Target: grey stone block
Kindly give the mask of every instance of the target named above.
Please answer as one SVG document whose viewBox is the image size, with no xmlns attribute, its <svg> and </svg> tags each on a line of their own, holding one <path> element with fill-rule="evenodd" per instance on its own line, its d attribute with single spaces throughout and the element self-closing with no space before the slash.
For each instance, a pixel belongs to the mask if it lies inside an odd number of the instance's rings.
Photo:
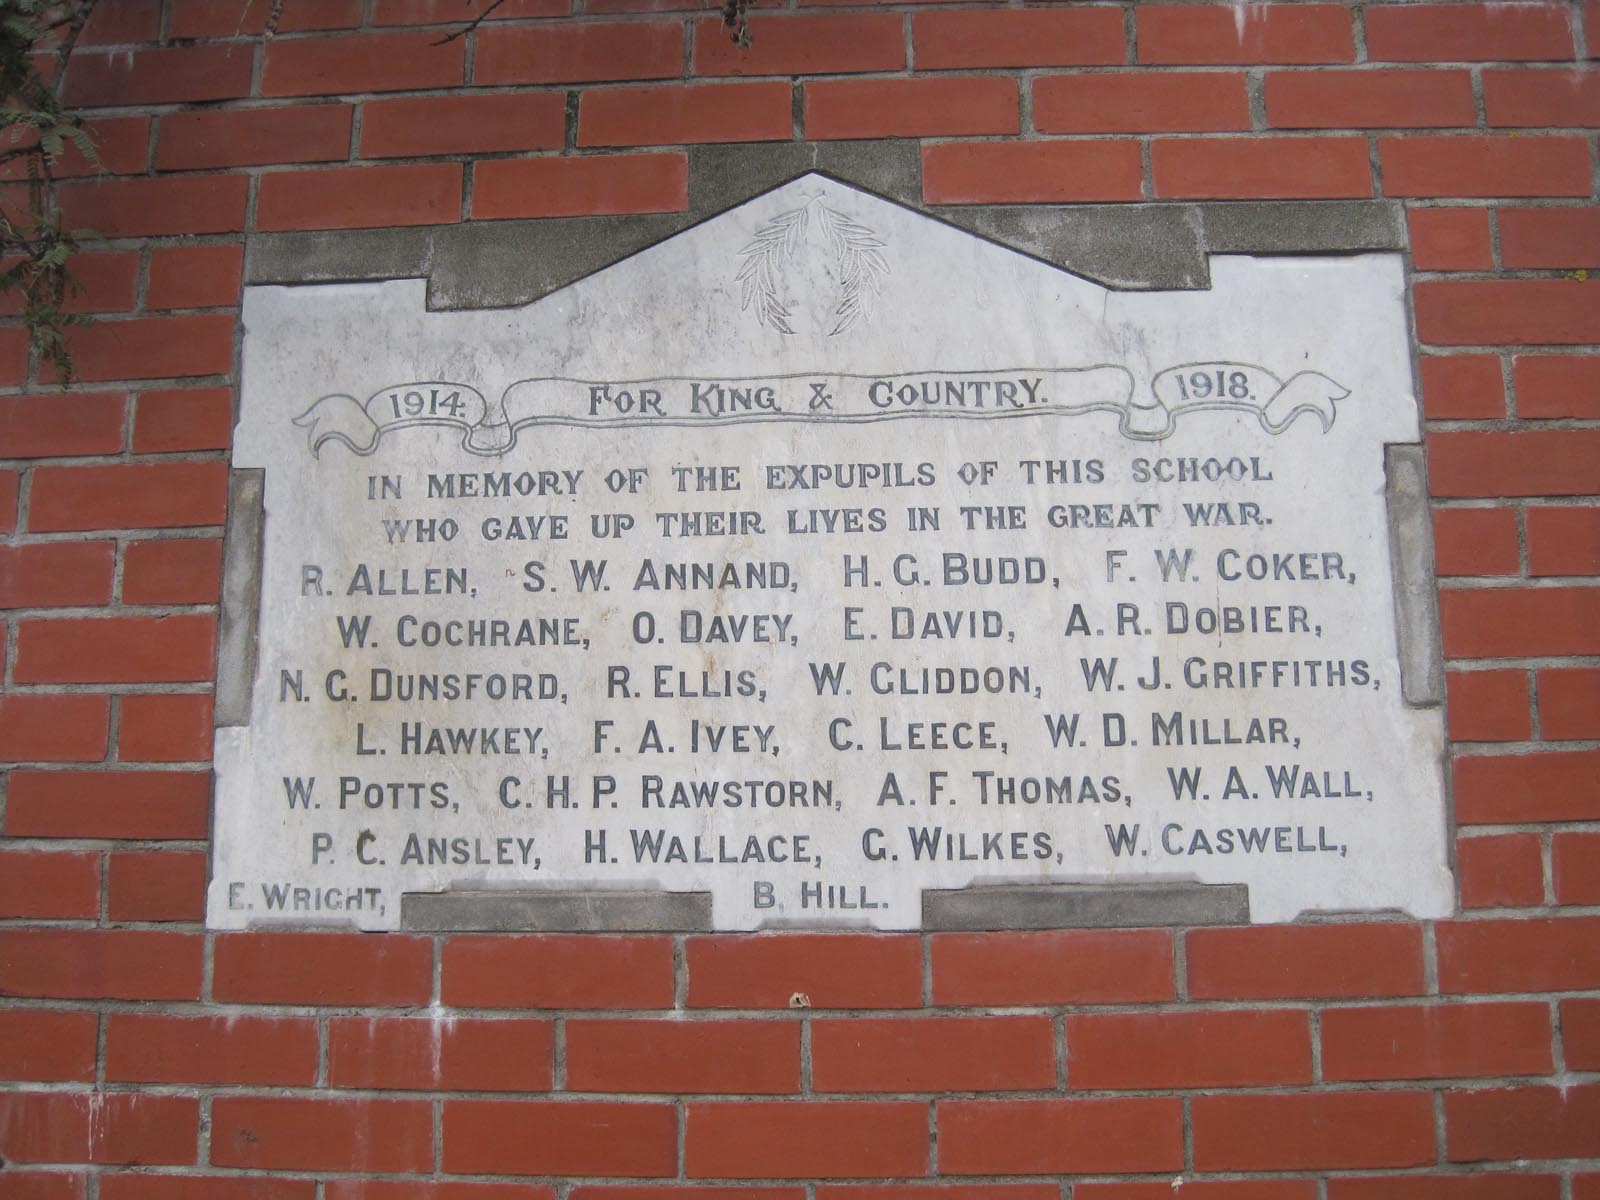
<svg viewBox="0 0 1600 1200">
<path fill-rule="evenodd" d="M 264 469 L 239 469 L 231 472 L 227 525 L 225 529 L 223 572 L 218 635 L 218 655 L 214 707 L 217 726 L 246 726 L 250 723 L 251 701 L 258 660 L 258 629 L 264 529 Z"/>
<path fill-rule="evenodd" d="M 1423 448 L 1413 444 L 1398 444 L 1385 447 L 1386 494 L 1403 700 L 1412 706 L 1431 706 L 1444 703 L 1444 677 L 1441 634 L 1437 606 L 1434 547 Z"/>
<path fill-rule="evenodd" d="M 1404 251 L 1408 244 L 1403 210 L 1397 202 L 1380 200 L 1345 201 L 1281 201 L 1217 202 L 1197 205 L 1206 250 L 1211 253 L 1332 253 L 1389 250 Z"/>
<path fill-rule="evenodd" d="M 249 239 L 244 278 L 247 284 L 283 284 L 416 278 L 428 276 L 435 230 L 428 227 L 255 234 Z"/>
<path fill-rule="evenodd" d="M 1194 207 L 1187 205 L 1132 205 L 1128 206 L 978 206 L 927 209 L 932 216 L 1002 245 L 1110 287 L 1126 289 L 1196 289 L 1208 286 L 1209 278 L 1201 225 Z"/>
<path fill-rule="evenodd" d="M 1247 885 L 1149 882 L 1124 884 L 1069 884 L 981 886 L 957 890 L 927 890 L 923 892 L 923 929 L 933 931 L 1033 930 L 1068 928 L 1115 928 L 1236 924 L 1250 921 Z"/>
<path fill-rule="evenodd" d="M 712 900 L 706 892 L 596 891 L 468 891 L 433 893 L 409 893 L 402 895 L 402 929 L 433 932 L 478 931 L 580 932 L 585 931 L 708 931 L 712 929 Z"/>
</svg>

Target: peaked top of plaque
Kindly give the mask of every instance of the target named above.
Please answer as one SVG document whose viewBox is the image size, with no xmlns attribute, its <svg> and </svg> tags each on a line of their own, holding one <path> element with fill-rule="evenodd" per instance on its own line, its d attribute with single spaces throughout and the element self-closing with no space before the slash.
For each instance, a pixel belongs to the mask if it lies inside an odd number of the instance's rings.
<svg viewBox="0 0 1600 1200">
<path fill-rule="evenodd" d="M 812 172 L 738 205 L 529 304 L 497 309 L 429 310 L 426 279 L 246 289 L 247 338 L 242 432 L 247 432 L 262 388 L 312 399 L 335 391 L 363 397 L 401 380 L 452 379 L 497 396 L 516 381 L 541 377 L 604 380 L 845 372 L 968 371 L 987 368 L 1119 366 L 1143 382 L 1176 363 L 1230 361 L 1260 364 L 1284 377 L 1309 368 L 1335 375 L 1358 396 L 1383 397 L 1379 434 L 1390 440 L 1414 440 L 1417 426 L 1409 379 L 1394 368 L 1408 363 L 1402 263 L 1392 254 L 1305 258 L 1214 257 L 1209 290 L 1129 292 L 1110 289 L 878 196 Z"/>
</svg>

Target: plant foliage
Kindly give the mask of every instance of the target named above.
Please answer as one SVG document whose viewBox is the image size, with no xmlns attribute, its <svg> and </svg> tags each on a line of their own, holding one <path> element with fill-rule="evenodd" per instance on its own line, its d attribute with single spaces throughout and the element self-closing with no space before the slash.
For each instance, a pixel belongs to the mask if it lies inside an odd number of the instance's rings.
<svg viewBox="0 0 1600 1200">
<path fill-rule="evenodd" d="M 40 69 L 59 79 L 95 0 L 0 0 L 0 169 L 13 181 L 0 201 L 0 295 L 18 294 L 32 350 L 40 363 L 49 362 L 63 382 L 71 380 L 72 364 L 65 331 L 87 318 L 67 311 L 67 299 L 79 290 L 70 270 L 71 255 L 91 232 L 66 229 L 56 202 L 54 170 L 64 154 L 73 149 L 92 166 L 99 165 L 95 149 L 77 118 L 63 107 L 58 90 Z"/>
</svg>

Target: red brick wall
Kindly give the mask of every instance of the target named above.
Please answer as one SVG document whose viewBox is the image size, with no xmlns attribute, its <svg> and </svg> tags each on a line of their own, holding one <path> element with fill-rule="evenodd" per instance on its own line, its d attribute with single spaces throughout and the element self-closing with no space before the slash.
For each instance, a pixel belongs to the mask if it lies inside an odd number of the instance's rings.
<svg viewBox="0 0 1600 1200">
<path fill-rule="evenodd" d="M 444 0 L 286 0 L 277 37 L 261 37 L 270 0 L 103 0 L 66 78 L 66 97 L 88 113 L 107 173 L 62 184 L 68 218 L 110 239 L 79 261 L 93 323 L 73 337 L 80 378 L 64 395 L 32 365 L 14 320 L 0 337 L 0 781 L 0 1200 L 381 1200 L 765 1198 L 811 1200 L 1154 1200 L 1555 1200 L 1600 1198 L 1600 279 L 1595 129 L 1600 119 L 1600 3 L 1330 3 L 818 4 L 757 7 L 748 52 L 731 46 L 714 12 L 643 0 L 512 0 L 468 38 L 435 44 L 471 6 Z M 250 232 L 683 209 L 687 143 L 887 136 L 921 139 L 928 203 L 1388 196 L 1406 203 L 1441 584 L 1461 908 L 1459 919 L 1185 930 L 868 936 L 366 936 L 328 933 L 206 934 L 200 922 L 206 871 L 211 691 L 243 240 Z"/>
</svg>

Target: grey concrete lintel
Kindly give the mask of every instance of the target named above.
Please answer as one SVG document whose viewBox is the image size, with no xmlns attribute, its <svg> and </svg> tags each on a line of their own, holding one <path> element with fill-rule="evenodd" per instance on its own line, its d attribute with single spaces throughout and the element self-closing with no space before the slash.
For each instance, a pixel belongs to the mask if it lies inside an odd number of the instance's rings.
<svg viewBox="0 0 1600 1200">
<path fill-rule="evenodd" d="M 1353 200 L 1345 201 L 1244 201 L 1197 204 L 1206 250 L 1210 253 L 1288 254 L 1295 253 L 1350 253 L 1380 251 L 1404 251 L 1409 244 L 1403 209 L 1398 202 L 1386 200 Z"/>
<path fill-rule="evenodd" d="M 257 645 L 264 529 L 264 469 L 237 469 L 231 472 L 227 523 L 225 529 L 215 697 L 215 723 L 219 726 L 247 726 L 250 722 L 252 693 L 257 669 L 258 649 Z"/>
<path fill-rule="evenodd" d="M 922 899 L 923 929 L 933 931 L 1032 930 L 1074 928 L 1115 928 L 1247 924 L 1249 920 L 1248 888 L 1243 884 L 1205 884 L 1189 882 L 1145 882 L 1122 884 L 1068 884 L 979 886 L 956 890 L 925 890 Z"/>
<path fill-rule="evenodd" d="M 687 892 L 578 890 L 566 891 L 484 891 L 407 893 L 402 896 L 402 929 L 429 932 L 481 931 L 572 932 L 590 931 L 613 932 L 699 932 L 713 929 L 711 893 Z"/>
<path fill-rule="evenodd" d="M 1433 536 L 1423 447 L 1415 444 L 1394 444 L 1385 447 L 1386 498 L 1403 701 L 1412 706 L 1432 706 L 1444 703 L 1444 677 L 1441 634 L 1438 614 Z"/>
</svg>

